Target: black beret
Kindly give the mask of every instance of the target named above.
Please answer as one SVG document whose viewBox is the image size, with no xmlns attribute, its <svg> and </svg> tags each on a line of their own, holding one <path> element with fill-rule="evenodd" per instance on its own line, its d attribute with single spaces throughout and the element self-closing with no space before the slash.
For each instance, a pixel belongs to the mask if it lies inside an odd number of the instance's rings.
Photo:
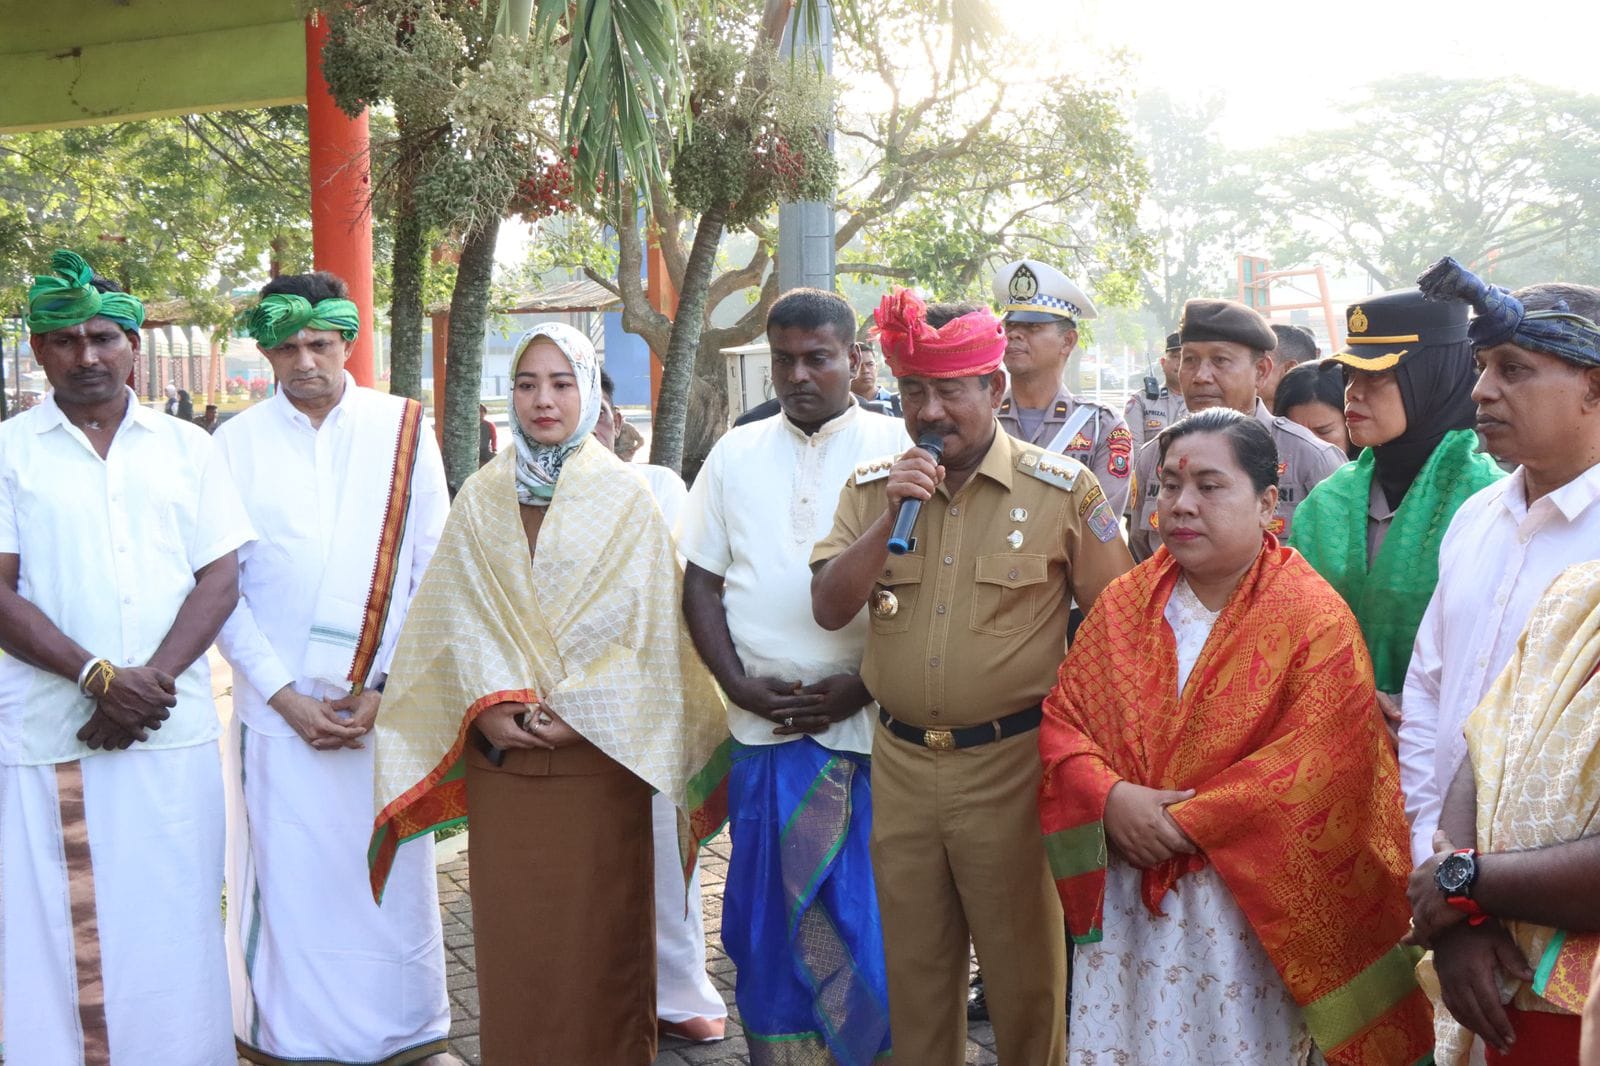
<svg viewBox="0 0 1600 1066">
<path fill-rule="evenodd" d="M 1256 311 L 1240 303 L 1224 300 L 1193 299 L 1186 302 L 1179 328 L 1182 343 L 1216 341 L 1236 343 L 1260 352 L 1270 351 L 1277 347 L 1277 338 L 1264 318 Z"/>
<path fill-rule="evenodd" d="M 1181 335 L 1178 331 L 1167 334 L 1166 341 L 1165 350 L 1170 351 L 1181 347 Z"/>
</svg>

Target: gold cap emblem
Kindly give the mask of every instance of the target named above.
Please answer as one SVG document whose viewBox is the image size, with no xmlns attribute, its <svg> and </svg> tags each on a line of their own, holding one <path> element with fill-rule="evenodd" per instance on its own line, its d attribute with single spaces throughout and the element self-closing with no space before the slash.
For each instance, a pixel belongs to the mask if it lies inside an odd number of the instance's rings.
<svg viewBox="0 0 1600 1066">
<path fill-rule="evenodd" d="M 1348 321 L 1348 332 L 1353 333 L 1365 333 L 1369 326 L 1369 322 L 1361 307 L 1357 306 L 1351 310 Z"/>
<path fill-rule="evenodd" d="M 1014 301 L 1023 302 L 1030 302 L 1038 292 L 1038 281 L 1032 270 L 1027 265 L 1023 264 L 1017 267 L 1010 281 L 1008 289 L 1009 295 Z"/>
</svg>

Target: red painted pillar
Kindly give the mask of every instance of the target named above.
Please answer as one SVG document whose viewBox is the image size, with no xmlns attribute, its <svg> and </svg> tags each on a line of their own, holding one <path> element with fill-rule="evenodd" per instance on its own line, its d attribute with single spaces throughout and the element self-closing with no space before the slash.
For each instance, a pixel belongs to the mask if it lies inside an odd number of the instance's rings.
<svg viewBox="0 0 1600 1066">
<path fill-rule="evenodd" d="M 651 236 L 647 247 L 646 270 L 646 292 L 648 301 L 654 309 L 670 318 L 675 318 L 678 305 L 678 294 L 667 268 L 663 254 L 657 241 Z M 650 371 L 651 387 L 651 408 L 653 413 L 660 395 L 663 370 L 663 353 L 652 350 Z"/>
<path fill-rule="evenodd" d="M 347 367 L 359 385 L 374 384 L 373 273 L 367 114 L 351 119 L 336 107 L 321 71 L 321 54 L 329 33 L 327 19 L 314 13 L 306 24 L 306 88 L 314 264 L 316 269 L 329 271 L 345 279 L 361 315 L 361 330 Z"/>
</svg>

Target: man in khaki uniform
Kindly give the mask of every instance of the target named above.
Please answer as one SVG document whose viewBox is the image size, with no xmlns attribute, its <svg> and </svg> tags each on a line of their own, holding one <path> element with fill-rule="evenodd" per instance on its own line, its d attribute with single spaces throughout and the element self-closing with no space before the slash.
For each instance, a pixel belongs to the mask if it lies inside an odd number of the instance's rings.
<svg viewBox="0 0 1600 1066">
<path fill-rule="evenodd" d="M 1255 416 L 1270 432 L 1279 453 L 1279 498 L 1272 533 L 1286 540 L 1295 508 L 1317 484 L 1348 460 L 1343 452 L 1287 418 L 1273 416 L 1259 398 L 1259 388 L 1273 371 L 1272 352 L 1279 340 L 1259 313 L 1240 303 L 1223 300 L 1191 300 L 1186 303 L 1180 328 L 1181 348 L 1178 378 L 1188 412 L 1223 406 Z M 1146 560 L 1161 545 L 1156 528 L 1158 441 L 1152 440 L 1138 451 L 1128 507 L 1129 546 L 1136 560 Z"/>
<path fill-rule="evenodd" d="M 995 420 L 1004 379 L 998 371 L 1004 344 L 1000 323 L 985 309 L 927 315 L 916 297 L 901 291 L 886 299 L 877 319 L 885 353 L 901 384 L 907 430 L 915 438 L 937 431 L 944 446 L 939 465 L 922 448 L 861 465 L 845 486 L 832 530 L 813 550 L 813 611 L 823 628 L 839 628 L 868 604 L 871 621 L 860 675 L 881 707 L 874 743 L 872 853 L 883 925 L 895 1059 L 920 1066 L 963 1064 L 969 937 L 984 968 L 999 1059 L 1008 1066 L 1059 1066 L 1064 1059 L 1066 945 L 1037 821 L 1039 702 L 1055 681 L 1073 598 L 1089 607 L 1107 583 L 1132 565 L 1116 519 L 1093 475 L 1078 462 L 1007 436 Z M 923 501 L 910 552 L 891 556 L 887 540 L 902 502 Z"/>
<path fill-rule="evenodd" d="M 1071 457 L 1088 467 L 1103 487 L 1114 513 L 1121 513 L 1126 503 L 1134 439 L 1123 419 L 1112 408 L 1074 395 L 1063 383 L 1065 367 L 1078 341 L 1077 320 L 1097 318 L 1097 310 L 1081 289 L 1056 268 L 1026 258 L 1003 266 L 994 278 L 994 293 L 1005 319 L 1006 343 L 1004 362 L 1011 381 L 998 409 L 999 424 L 1010 436 Z"/>
<path fill-rule="evenodd" d="M 1180 333 L 1174 332 L 1167 335 L 1165 349 L 1160 361 L 1162 379 L 1159 383 L 1152 377 L 1146 378 L 1147 386 L 1131 395 L 1124 408 L 1124 418 L 1132 436 L 1135 454 L 1148 442 L 1155 439 L 1163 429 L 1188 413 L 1179 385 L 1178 368 L 1181 349 Z M 1151 395 L 1150 384 L 1155 387 L 1155 395 Z"/>
</svg>

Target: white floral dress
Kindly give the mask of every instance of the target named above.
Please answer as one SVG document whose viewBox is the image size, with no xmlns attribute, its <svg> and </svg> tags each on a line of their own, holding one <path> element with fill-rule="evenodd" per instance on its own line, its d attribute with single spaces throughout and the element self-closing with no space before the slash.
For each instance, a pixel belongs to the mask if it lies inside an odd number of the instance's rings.
<svg viewBox="0 0 1600 1066">
<path fill-rule="evenodd" d="M 1112 853 L 1107 871 L 1102 942 L 1077 947 L 1074 962 L 1068 1061 L 1071 1066 L 1141 1066 L 1147 1064 L 1301 1066 L 1311 1060 L 1313 1046 L 1300 1011 L 1219 874 L 1211 866 L 1183 877 L 1161 902 L 1165 917 L 1152 916 L 1140 900 L 1140 871 Z M 1218 616 L 1200 603 L 1185 581 L 1180 579 L 1163 613 L 1176 638 L 1180 694 Z"/>
</svg>

